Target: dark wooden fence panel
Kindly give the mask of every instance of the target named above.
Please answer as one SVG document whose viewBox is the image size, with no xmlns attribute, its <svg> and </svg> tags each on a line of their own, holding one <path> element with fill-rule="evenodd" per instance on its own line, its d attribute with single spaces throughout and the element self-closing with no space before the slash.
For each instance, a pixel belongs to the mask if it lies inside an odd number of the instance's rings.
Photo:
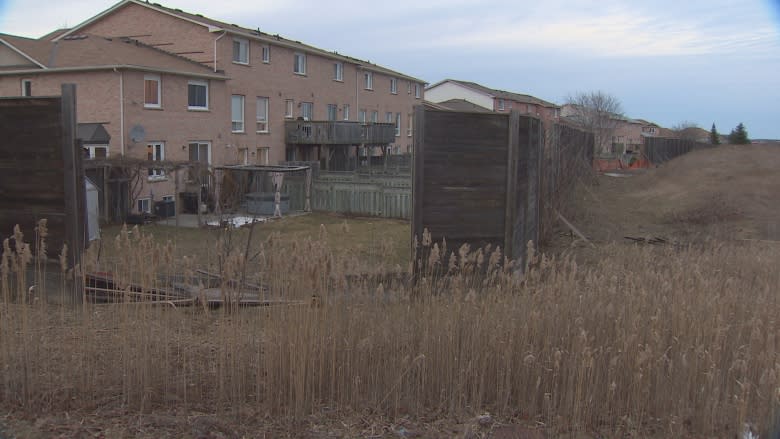
<svg viewBox="0 0 780 439">
<path fill-rule="evenodd" d="M 649 161 L 656 165 L 663 163 L 684 154 L 686 154 L 696 148 L 696 141 L 677 138 L 645 137 L 644 142 L 644 152 Z"/>
<path fill-rule="evenodd" d="M 509 114 L 489 113 L 468 113 L 431 110 L 418 106 L 415 111 L 415 137 L 413 163 L 413 190 L 412 235 L 419 241 L 426 229 L 435 243 L 446 239 L 448 251 L 456 251 L 463 244 L 468 244 L 474 249 L 490 244 L 493 248 L 501 247 L 505 255 L 518 261 L 518 268 L 524 267 L 528 242 L 537 244 L 545 229 L 544 221 L 548 221 L 562 191 L 572 192 L 574 182 L 567 177 L 576 169 L 590 169 L 593 151 L 593 136 L 568 126 L 552 126 L 555 136 L 550 137 L 539 119 L 514 112 Z"/>
<path fill-rule="evenodd" d="M 0 98 L 0 134 L 3 138 L 0 148 L 0 238 L 5 239 L 12 235 L 14 226 L 18 224 L 25 235 L 25 241 L 33 242 L 35 227 L 39 219 L 48 219 L 49 235 L 47 239 L 48 255 L 55 258 L 66 242 L 71 251 L 68 256 L 71 263 L 80 261 L 81 250 L 85 244 L 85 187 L 81 165 L 82 155 L 76 141 L 75 86 L 64 84 L 61 97 Z"/>
</svg>

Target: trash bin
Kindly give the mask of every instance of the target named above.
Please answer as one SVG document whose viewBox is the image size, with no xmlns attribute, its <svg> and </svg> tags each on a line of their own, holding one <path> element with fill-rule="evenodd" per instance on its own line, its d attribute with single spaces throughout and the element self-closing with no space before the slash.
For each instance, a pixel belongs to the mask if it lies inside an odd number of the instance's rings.
<svg viewBox="0 0 780 439">
<path fill-rule="evenodd" d="M 193 214 L 198 214 L 198 200 L 197 193 L 193 192 L 180 192 L 179 196 L 182 203 L 182 213 Z"/>
</svg>

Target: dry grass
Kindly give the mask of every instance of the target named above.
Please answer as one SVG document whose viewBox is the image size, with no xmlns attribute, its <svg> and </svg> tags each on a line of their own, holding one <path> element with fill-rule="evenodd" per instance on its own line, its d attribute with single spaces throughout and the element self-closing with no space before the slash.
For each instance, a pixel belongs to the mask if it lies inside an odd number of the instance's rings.
<svg viewBox="0 0 780 439">
<path fill-rule="evenodd" d="M 732 437 L 748 421 L 766 434 L 780 410 L 780 302 L 778 298 L 780 246 L 764 244 L 728 245 L 713 243 L 694 248 L 605 246 L 595 267 L 580 267 L 569 257 L 535 259 L 522 280 L 498 264 L 501 256 L 486 249 L 471 252 L 424 248 L 430 268 L 413 287 L 402 278 L 350 275 L 354 256 L 333 252 L 327 230 L 318 238 L 301 238 L 287 246 L 274 237 L 264 243 L 259 257 L 248 263 L 241 246 L 216 243 L 214 257 L 222 261 L 223 273 L 233 277 L 245 264 L 255 280 L 269 285 L 274 296 L 299 299 L 318 295 L 318 301 L 305 305 L 219 311 L 133 303 L 106 305 L 54 306 L 28 296 L 23 265 L 36 263 L 27 249 L 6 247 L 2 257 L 2 304 L 0 308 L 0 405 L 25 413 L 56 413 L 119 406 L 124 414 L 173 410 L 183 413 L 214 413 L 240 426 L 264 414 L 295 422 L 326 410 L 329 418 L 345 412 L 408 418 L 470 416 L 488 411 L 503 419 L 520 419 L 542 426 L 554 435 L 569 429 L 664 437 L 705 436 Z M 132 278 L 149 286 L 158 284 L 158 275 L 190 271 L 194 261 L 177 258 L 176 244 L 160 245 L 141 232 L 118 235 L 116 259 L 98 264 L 90 253 L 86 269 L 114 271 L 120 282 Z"/>
</svg>

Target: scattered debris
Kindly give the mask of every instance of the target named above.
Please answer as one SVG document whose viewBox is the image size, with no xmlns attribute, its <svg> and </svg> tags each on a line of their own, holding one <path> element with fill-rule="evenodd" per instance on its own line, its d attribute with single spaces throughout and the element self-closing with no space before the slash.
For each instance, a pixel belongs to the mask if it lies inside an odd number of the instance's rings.
<svg viewBox="0 0 780 439">
<path fill-rule="evenodd" d="M 647 237 L 636 237 L 626 236 L 623 238 L 639 243 L 645 243 L 651 245 L 657 245 L 678 244 L 675 242 L 670 242 L 666 239 L 661 237 L 655 237 L 651 238 Z"/>
<path fill-rule="evenodd" d="M 238 216 L 233 217 L 215 220 L 208 221 L 205 223 L 207 226 L 220 227 L 228 227 L 237 228 L 254 223 L 259 223 L 266 222 L 269 218 L 264 217 Z"/>
<path fill-rule="evenodd" d="M 631 174 L 617 173 L 609 172 L 605 172 L 607 173 L 603 173 L 603 175 L 611 177 L 625 178 L 629 177 L 633 177 L 633 175 Z"/>
<path fill-rule="evenodd" d="M 559 211 L 555 210 L 557 217 L 568 227 L 581 239 L 595 249 L 595 245 L 585 237 L 585 235 L 581 233 L 578 229 L 565 218 L 562 215 Z"/>
</svg>

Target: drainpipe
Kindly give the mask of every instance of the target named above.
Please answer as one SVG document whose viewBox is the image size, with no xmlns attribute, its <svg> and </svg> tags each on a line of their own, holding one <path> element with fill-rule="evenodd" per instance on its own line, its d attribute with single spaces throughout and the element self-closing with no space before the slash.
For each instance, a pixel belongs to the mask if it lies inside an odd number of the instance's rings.
<svg viewBox="0 0 780 439">
<path fill-rule="evenodd" d="M 119 89 L 120 123 L 120 152 L 121 156 L 125 155 L 125 134 L 124 101 L 124 95 L 123 72 L 118 70 L 114 67 L 114 72 L 119 72 Z"/>
<path fill-rule="evenodd" d="M 220 39 L 226 35 L 226 31 L 223 31 L 221 35 L 217 37 L 214 41 L 214 65 L 213 69 L 216 74 L 217 71 L 217 43 Z"/>
</svg>

